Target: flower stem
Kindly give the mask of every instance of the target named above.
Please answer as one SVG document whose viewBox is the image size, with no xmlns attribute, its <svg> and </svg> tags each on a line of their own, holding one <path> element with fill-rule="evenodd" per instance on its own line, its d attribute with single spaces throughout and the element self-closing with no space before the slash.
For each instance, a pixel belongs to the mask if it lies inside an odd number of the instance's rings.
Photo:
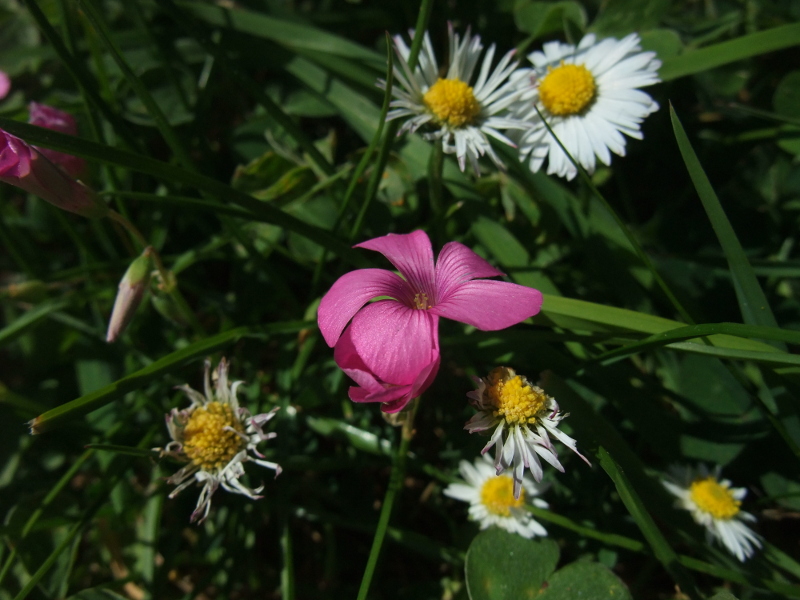
<svg viewBox="0 0 800 600">
<path fill-rule="evenodd" d="M 442 238 L 439 234 L 443 233 L 444 219 L 443 182 L 444 153 L 442 143 L 436 141 L 433 145 L 429 159 L 428 168 L 429 199 L 433 218 L 434 227 L 437 234 L 436 238 Z"/>
<path fill-rule="evenodd" d="M 385 494 L 377 527 L 357 598 L 357 600 L 366 600 L 388 526 L 396 496 L 402 487 L 405 471 L 406 460 L 409 446 L 413 433 L 413 425 L 419 399 L 412 400 L 402 427 L 401 436 L 396 453 L 393 458 L 392 469 L 388 486 Z"/>
</svg>

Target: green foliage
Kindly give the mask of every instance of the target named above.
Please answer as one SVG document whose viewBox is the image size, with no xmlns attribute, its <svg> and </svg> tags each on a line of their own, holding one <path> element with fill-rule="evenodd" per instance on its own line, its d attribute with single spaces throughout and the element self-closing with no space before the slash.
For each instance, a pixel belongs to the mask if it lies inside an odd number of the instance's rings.
<svg viewBox="0 0 800 600">
<path fill-rule="evenodd" d="M 594 1 L 370 2 L 1 0 L 0 66 L 11 78 L 11 92 L 0 103 L 0 127 L 29 143 L 87 159 L 82 179 L 118 217 L 90 220 L 69 214 L 3 182 L 0 192 L 0 600 L 59 598 L 82 600 L 210 598 L 365 599 L 667 598 L 679 592 L 692 598 L 800 597 L 800 566 L 796 559 L 800 502 L 800 256 L 800 73 L 795 59 L 800 32 L 798 2 Z M 424 28 L 443 67 L 448 20 L 462 34 L 469 26 L 498 57 L 515 48 L 521 60 L 548 41 L 640 34 L 642 49 L 659 55 L 661 83 L 645 89 L 662 108 L 643 121 L 640 140 L 627 138 L 625 154 L 570 182 L 530 170 L 512 147 L 496 144 L 504 172 L 483 157 L 481 174 L 461 171 L 451 154 L 437 154 L 422 133 L 396 135 L 402 119 L 382 124 L 391 100 L 375 83 L 390 74 L 391 36 Z M 315 323 L 320 299 L 340 276 L 356 268 L 387 268 L 379 254 L 351 247 L 370 238 L 419 229 L 429 233 L 435 249 L 461 241 L 506 274 L 506 280 L 544 292 L 542 312 L 512 329 L 488 331 L 441 319 L 441 369 L 412 419 L 348 400 L 349 378 L 337 366 Z M 488 438 L 464 432 L 472 379 L 504 364 L 540 384 L 570 416 L 561 423 L 592 467 L 554 440 L 564 472 L 544 464 L 547 508 L 526 506 L 549 536 L 531 541 L 494 527 L 480 532 L 464 505 L 442 492 L 459 478 L 459 463 L 476 459 Z M 209 517 L 200 525 L 188 524 L 200 489 L 194 482 L 174 497 L 168 478 L 184 466 L 159 452 L 171 441 L 164 416 L 190 404 L 177 385 L 202 390 L 202 360 L 228 357 L 242 407 L 257 415 L 280 407 L 257 450 L 284 468 L 280 477 L 249 463 L 240 482 L 261 490 L 258 501 L 217 490 Z M 723 465 L 725 477 L 748 491 L 741 508 L 754 515 L 763 547 L 741 564 L 680 509 L 660 481 L 671 464 Z M 104 342 L 119 281 L 132 261 L 151 245 L 155 251 L 147 296 L 117 343 Z M 52 105 L 78 118 L 77 137 L 28 124 L 26 106 L 32 101 Z"/>
</svg>

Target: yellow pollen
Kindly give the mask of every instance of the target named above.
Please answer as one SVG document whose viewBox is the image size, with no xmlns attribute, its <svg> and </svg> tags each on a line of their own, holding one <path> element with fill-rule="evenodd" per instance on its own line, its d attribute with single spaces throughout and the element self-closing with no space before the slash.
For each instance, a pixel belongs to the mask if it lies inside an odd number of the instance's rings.
<svg viewBox="0 0 800 600">
<path fill-rule="evenodd" d="M 236 432 L 244 433 L 244 429 L 240 421 L 236 418 L 230 405 L 217 402 L 213 402 L 194 410 L 183 432 L 183 449 L 188 458 L 202 469 L 207 471 L 211 471 L 224 467 L 239 451 L 245 447 L 246 443 L 241 437 L 232 431 L 223 429 L 227 426 L 233 428 Z"/>
<path fill-rule="evenodd" d="M 487 379 L 488 384 L 486 390 L 491 402 L 496 408 L 493 415 L 503 417 L 508 424 L 532 424 L 536 422 L 539 414 L 545 409 L 548 397 L 543 390 L 530 384 L 523 377 L 516 375 L 514 370 L 506 367 L 498 367 L 491 371 Z"/>
<path fill-rule="evenodd" d="M 525 498 L 525 493 L 524 489 L 521 490 L 519 499 L 515 499 L 513 495 L 513 481 L 511 477 L 507 475 L 500 475 L 489 479 L 484 483 L 481 489 L 481 501 L 488 511 L 493 514 L 507 517 L 511 516 L 511 508 L 519 508 L 524 504 Z"/>
<path fill-rule="evenodd" d="M 439 78 L 423 96 L 423 102 L 435 116 L 438 122 L 457 128 L 474 122 L 480 112 L 481 107 L 474 95 L 472 87 L 459 79 L 445 79 Z"/>
<path fill-rule="evenodd" d="M 708 478 L 695 480 L 690 487 L 690 497 L 701 510 L 710 514 L 716 519 L 728 520 L 733 518 L 739 513 L 741 502 L 735 499 L 731 491 L 717 482 L 714 477 L 706 477 Z"/>
<path fill-rule="evenodd" d="M 414 295 L 414 302 L 415 308 L 420 309 L 426 309 L 430 308 L 430 306 L 427 293 L 421 292 Z"/>
<path fill-rule="evenodd" d="M 590 71 L 582 65 L 566 64 L 562 61 L 561 65 L 555 68 L 548 68 L 548 72 L 539 85 L 539 96 L 544 106 L 552 115 L 565 116 L 577 114 L 584 110 L 594 100 L 596 93 L 596 85 L 595 80 Z"/>
</svg>

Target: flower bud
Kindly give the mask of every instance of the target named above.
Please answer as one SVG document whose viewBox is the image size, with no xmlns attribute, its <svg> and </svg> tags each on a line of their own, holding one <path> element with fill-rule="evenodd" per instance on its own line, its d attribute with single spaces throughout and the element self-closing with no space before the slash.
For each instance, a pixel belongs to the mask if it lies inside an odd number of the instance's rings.
<svg viewBox="0 0 800 600">
<path fill-rule="evenodd" d="M 8 74 L 3 71 L 0 71 L 0 99 L 4 99 L 8 94 L 11 88 L 11 82 Z"/>
<path fill-rule="evenodd" d="M 64 210 L 91 218 L 107 216 L 108 208 L 91 189 L 80 182 L 73 179 L 51 162 L 35 148 L 18 138 L 0 129 L 0 181 L 19 187 Z"/>
<path fill-rule="evenodd" d="M 29 107 L 29 123 L 61 133 L 76 136 L 78 132 L 76 120 L 71 114 L 52 107 L 34 102 L 30 102 Z M 71 176 L 77 178 L 82 174 L 85 168 L 85 161 L 81 158 L 49 149 L 36 147 L 36 149 L 53 163 L 59 166 Z"/>
<path fill-rule="evenodd" d="M 125 329 L 132 319 L 142 299 L 149 282 L 152 268 L 152 247 L 147 247 L 140 256 L 133 261 L 120 282 L 107 333 L 106 342 L 114 342 Z"/>
</svg>

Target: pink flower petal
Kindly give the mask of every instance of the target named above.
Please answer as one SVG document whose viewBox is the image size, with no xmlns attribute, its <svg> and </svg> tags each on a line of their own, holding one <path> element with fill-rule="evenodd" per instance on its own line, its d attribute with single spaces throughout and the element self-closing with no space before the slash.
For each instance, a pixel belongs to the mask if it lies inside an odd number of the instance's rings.
<svg viewBox="0 0 800 600">
<path fill-rule="evenodd" d="M 501 276 L 505 274 L 496 269 L 485 260 L 464 245 L 457 242 L 450 242 L 444 246 L 438 257 L 436 267 L 436 276 L 437 304 L 445 300 L 457 287 L 466 282 L 477 278 Z"/>
<path fill-rule="evenodd" d="M 452 290 L 447 298 L 428 311 L 437 315 L 472 325 L 482 330 L 499 330 L 518 323 L 538 313 L 543 299 L 540 291 L 513 283 L 487 280 L 479 280 L 465 283 Z"/>
<path fill-rule="evenodd" d="M 8 94 L 11 88 L 11 82 L 9 76 L 4 72 L 0 70 L 0 99 L 5 98 Z"/>
<path fill-rule="evenodd" d="M 409 283 L 412 293 L 422 292 L 426 293 L 430 302 L 434 303 L 435 293 L 435 274 L 433 253 L 430 241 L 426 233 L 418 230 L 408 234 L 390 234 L 364 242 L 355 246 L 380 252 L 396 267 Z"/>
<path fill-rule="evenodd" d="M 318 311 L 318 325 L 327 344 L 332 347 L 336 345 L 342 332 L 349 321 L 365 303 L 374 298 L 381 296 L 389 296 L 402 300 L 407 298 L 406 283 L 394 273 L 383 269 L 361 269 L 347 273 L 338 279 L 322 299 Z"/>
<path fill-rule="evenodd" d="M 438 317 L 426 310 L 414 310 L 396 301 L 386 300 L 370 304 L 358 312 L 350 326 L 352 340 L 357 353 L 371 372 L 383 382 L 398 385 L 407 385 L 415 382 L 419 373 L 439 356 L 438 338 Z"/>
</svg>

